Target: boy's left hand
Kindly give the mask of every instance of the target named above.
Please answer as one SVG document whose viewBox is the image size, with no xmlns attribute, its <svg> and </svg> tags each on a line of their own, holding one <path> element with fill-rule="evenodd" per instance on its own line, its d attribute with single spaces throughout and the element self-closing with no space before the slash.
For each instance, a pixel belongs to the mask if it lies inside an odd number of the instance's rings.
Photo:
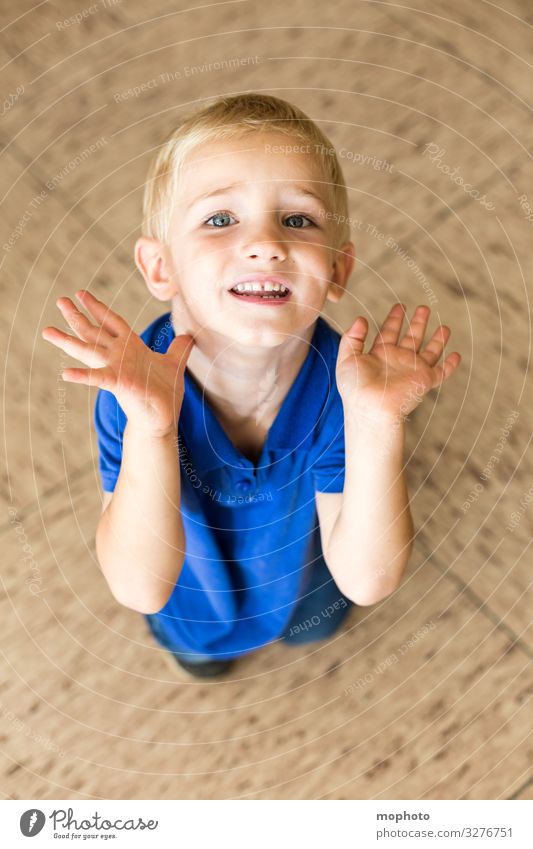
<svg viewBox="0 0 533 849">
<path fill-rule="evenodd" d="M 429 307 L 417 306 L 404 337 L 398 342 L 405 314 L 405 305 L 398 303 L 393 306 L 381 327 L 369 352 L 364 354 L 364 345 L 368 330 L 368 322 L 364 317 L 358 316 L 352 326 L 342 337 L 339 348 L 336 369 L 337 386 L 346 411 L 370 420 L 394 419 L 407 416 L 420 402 L 425 394 L 445 381 L 459 366 L 462 358 L 458 352 L 449 353 L 441 365 L 437 364 L 451 333 L 447 326 L 441 325 L 435 332 L 425 347 L 421 351 L 430 313 Z"/>
</svg>

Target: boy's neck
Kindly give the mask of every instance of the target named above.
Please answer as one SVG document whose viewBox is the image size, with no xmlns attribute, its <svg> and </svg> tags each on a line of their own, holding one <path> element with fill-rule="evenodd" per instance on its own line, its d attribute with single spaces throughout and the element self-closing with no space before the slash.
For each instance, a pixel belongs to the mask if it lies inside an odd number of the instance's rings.
<svg viewBox="0 0 533 849">
<path fill-rule="evenodd" d="M 197 335 L 187 363 L 187 370 L 205 393 L 207 400 L 217 413 L 228 423 L 236 422 L 252 418 L 256 421 L 271 419 L 279 409 L 288 391 L 298 374 L 307 356 L 315 327 L 315 322 L 298 336 L 293 336 L 281 345 L 273 348 L 258 348 L 242 347 L 236 344 L 229 346 L 227 338 L 211 333 Z M 176 328 L 176 321 L 173 314 L 174 332 L 185 332 Z"/>
</svg>

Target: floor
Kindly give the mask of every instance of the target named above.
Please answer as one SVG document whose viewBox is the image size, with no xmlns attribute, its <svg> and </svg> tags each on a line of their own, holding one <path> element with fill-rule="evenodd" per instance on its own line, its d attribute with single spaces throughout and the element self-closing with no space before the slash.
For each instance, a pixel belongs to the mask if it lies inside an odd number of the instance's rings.
<svg viewBox="0 0 533 849">
<path fill-rule="evenodd" d="M 528 1 L 411 0 L 408 5 L 350 0 L 332 3 L 232 0 L 209 5 L 188 0 L 108 0 L 92 4 L 3 0 L 4 24 L 0 55 L 5 96 L 0 127 L 2 224 L 0 323 L 5 341 L 3 494 L 0 707 L 2 796 L 13 799 L 226 799 L 533 799 L 533 792 L 531 470 L 531 252 L 533 219 L 532 10 Z M 94 538 L 101 502 L 92 414 L 95 391 L 60 381 L 61 369 L 74 362 L 40 338 L 41 327 L 61 322 L 54 300 L 87 287 L 141 330 L 163 309 L 149 294 L 134 265 L 131 251 L 139 230 L 142 188 L 151 153 L 178 117 L 207 96 L 256 89 L 292 100 L 321 125 L 342 154 L 359 262 L 344 300 L 327 311 L 332 323 L 344 330 L 360 312 L 374 325 L 395 300 L 432 306 L 432 325 L 451 324 L 453 348 L 463 352 L 462 369 L 410 417 L 406 456 L 417 539 L 406 577 L 399 590 L 379 605 L 353 610 L 342 632 L 330 642 L 294 648 L 275 643 L 241 661 L 228 681 L 202 684 L 176 681 L 138 614 L 116 604 L 96 564 Z"/>
</svg>

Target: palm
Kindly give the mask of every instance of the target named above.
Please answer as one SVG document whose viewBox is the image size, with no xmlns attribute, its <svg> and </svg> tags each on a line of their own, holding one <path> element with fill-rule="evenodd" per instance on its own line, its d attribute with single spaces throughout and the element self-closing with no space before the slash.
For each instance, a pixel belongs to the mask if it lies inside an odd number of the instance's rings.
<svg viewBox="0 0 533 849">
<path fill-rule="evenodd" d="M 389 312 L 369 352 L 364 354 L 364 345 L 368 330 L 367 320 L 359 316 L 347 333 L 341 339 L 336 371 L 337 386 L 344 401 L 357 407 L 394 415 L 407 415 L 422 399 L 429 390 L 439 385 L 453 373 L 461 361 L 459 353 L 455 352 L 447 356 L 442 365 L 437 365 L 451 332 L 449 328 L 441 325 L 425 347 L 421 350 L 429 316 L 429 308 L 423 306 L 416 309 L 406 334 L 399 340 L 402 325 L 405 314 L 403 305 L 397 303 Z"/>
<path fill-rule="evenodd" d="M 171 353 L 162 355 L 154 352 L 145 345 L 138 335 L 131 332 L 127 337 L 112 340 L 107 347 L 107 362 L 100 370 L 100 387 L 114 392 L 128 418 L 134 418 L 140 425 L 141 421 L 147 426 L 153 424 L 164 430 L 169 429 L 175 416 L 174 401 L 181 402 L 177 363 Z"/>
<path fill-rule="evenodd" d="M 96 321 L 96 327 L 66 298 L 58 301 L 58 305 L 71 328 L 76 332 L 77 339 L 53 327 L 45 328 L 42 333 L 45 339 L 85 363 L 89 368 L 68 368 L 63 373 L 63 378 L 68 381 L 99 387 L 113 392 L 129 420 L 134 420 L 137 426 L 155 434 L 167 433 L 177 424 L 183 396 L 183 375 L 193 341 L 190 336 L 177 336 L 163 355 L 148 348 L 122 317 L 109 309 L 88 292 L 78 293 L 78 298 Z"/>
</svg>

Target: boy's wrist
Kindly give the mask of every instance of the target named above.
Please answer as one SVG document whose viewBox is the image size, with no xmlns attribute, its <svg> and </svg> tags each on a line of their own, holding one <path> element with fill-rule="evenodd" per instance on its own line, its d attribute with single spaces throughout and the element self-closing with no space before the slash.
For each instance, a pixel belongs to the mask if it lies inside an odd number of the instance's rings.
<svg viewBox="0 0 533 849">
<path fill-rule="evenodd" d="M 129 435 L 146 440 L 153 440 L 161 442 L 168 441 L 174 442 L 177 438 L 178 432 L 178 426 L 177 422 L 168 428 L 162 430 L 149 428 L 142 424 L 138 423 L 131 419 L 128 419 L 125 430 Z"/>
<path fill-rule="evenodd" d="M 345 418 L 344 426 L 345 436 L 345 448 L 347 455 L 347 468 L 350 464 L 348 458 L 352 456 L 357 466 L 367 457 L 371 458 L 372 464 L 379 461 L 399 463 L 403 468 L 403 457 L 405 445 L 405 422 L 402 416 L 376 418 L 347 414 Z"/>
<path fill-rule="evenodd" d="M 363 409 L 353 406 L 344 405 L 344 417 L 345 429 L 351 429 L 362 433 L 375 434 L 376 436 L 389 435 L 394 432 L 404 433 L 405 429 L 405 421 L 404 417 L 381 409 Z"/>
</svg>

